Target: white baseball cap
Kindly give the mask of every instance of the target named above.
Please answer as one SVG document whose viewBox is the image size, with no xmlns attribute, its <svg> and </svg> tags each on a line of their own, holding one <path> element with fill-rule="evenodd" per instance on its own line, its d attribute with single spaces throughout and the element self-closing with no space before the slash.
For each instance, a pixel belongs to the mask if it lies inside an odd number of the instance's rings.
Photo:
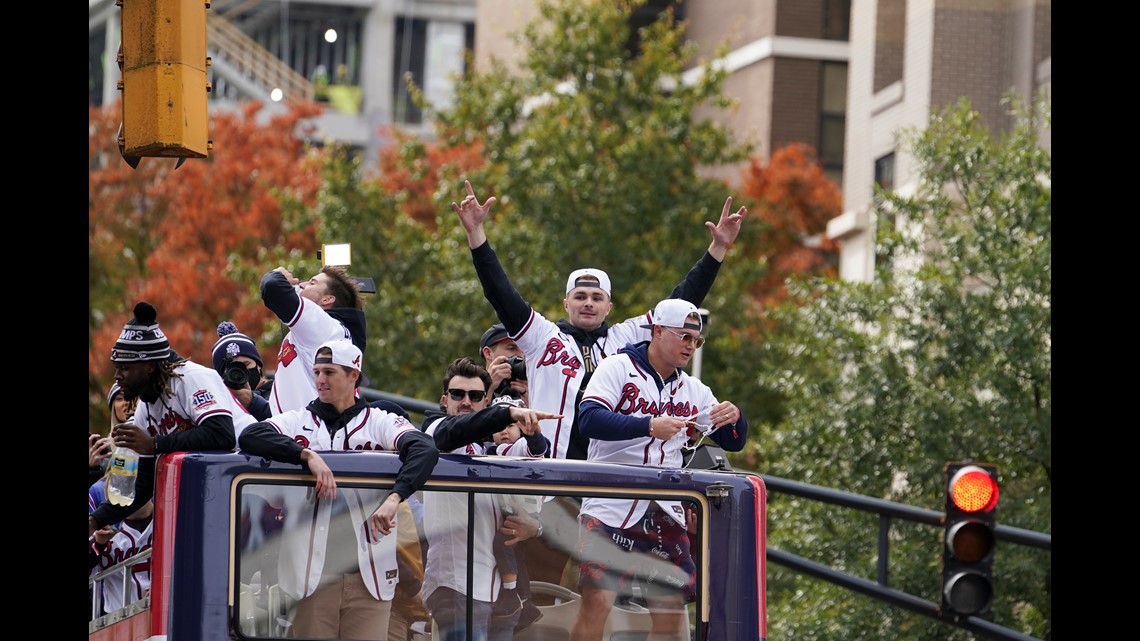
<svg viewBox="0 0 1140 641">
<path fill-rule="evenodd" d="M 609 296 L 611 296 L 611 284 L 607 273 L 601 270 L 592 268 L 584 268 L 573 271 L 568 277 L 566 287 L 566 293 L 569 294 L 575 287 L 593 287 L 602 289 Z M 586 282 L 579 283 L 579 279 Z M 592 281 L 597 280 L 597 285 Z"/>
<path fill-rule="evenodd" d="M 324 341 L 316 351 L 314 364 L 330 363 L 353 368 L 360 371 L 362 364 L 362 352 L 352 342 L 342 339 Z M 331 351 L 331 357 L 321 355 L 320 351 L 328 347 Z"/>
<path fill-rule="evenodd" d="M 642 325 L 643 328 L 650 329 L 655 325 L 696 330 L 700 333 L 703 325 L 698 308 L 690 302 L 679 298 L 671 298 L 660 301 L 651 313 L 652 322 Z M 698 321 L 694 323 L 688 319 L 690 314 L 696 314 Z"/>
</svg>

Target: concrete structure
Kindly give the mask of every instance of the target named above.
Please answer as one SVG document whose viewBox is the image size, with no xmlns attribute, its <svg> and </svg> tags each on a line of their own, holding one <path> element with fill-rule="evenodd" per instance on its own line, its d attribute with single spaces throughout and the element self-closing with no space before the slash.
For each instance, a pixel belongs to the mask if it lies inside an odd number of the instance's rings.
<svg viewBox="0 0 1140 641">
<path fill-rule="evenodd" d="M 957 101 L 960 96 L 967 96 L 992 130 L 1007 129 L 1012 122 L 1001 106 L 1002 97 L 1012 88 L 1027 98 L 1051 86 L 1051 0 L 883 0 L 853 3 L 851 24 L 851 57 L 848 82 L 847 130 L 843 187 L 845 213 L 829 222 L 827 236 L 841 241 L 840 276 L 846 280 L 872 281 L 875 264 L 875 228 L 871 209 L 875 182 L 905 192 L 914 189 L 917 176 L 913 159 L 900 148 L 897 134 L 904 128 L 923 128 L 933 112 Z M 1043 142 L 1048 148 L 1051 132 L 1043 132 Z"/>
<path fill-rule="evenodd" d="M 743 138 L 753 142 L 756 153 L 766 158 L 773 150 L 792 142 L 806 142 L 818 150 L 829 176 L 838 183 L 842 176 L 846 76 L 849 48 L 846 39 L 851 0 L 687 0 L 676 6 L 677 16 L 687 24 L 686 35 L 700 46 L 694 67 L 714 57 L 718 44 L 727 44 L 730 52 L 723 61 L 731 73 L 724 86 L 724 93 L 739 102 L 739 108 L 732 112 L 710 111 L 705 115 L 724 121 Z M 537 0 L 481 0 L 477 5 L 475 60 L 477 68 L 494 56 L 512 66 L 521 55 L 511 35 L 538 16 Z M 674 4 L 671 0 L 652 0 L 633 19 L 634 27 L 649 23 L 664 7 Z M 718 172 L 726 181 L 738 183 L 740 168 L 728 168 Z"/>
<path fill-rule="evenodd" d="M 813 145 L 828 176 L 843 186 L 845 212 L 830 222 L 826 234 L 841 241 L 840 276 L 864 281 L 873 278 L 875 247 L 870 207 L 875 179 L 903 190 L 914 181 L 912 161 L 897 147 L 896 134 L 901 128 L 924 126 L 932 110 L 968 96 L 993 128 L 1009 125 L 999 103 L 1010 87 L 1028 96 L 1051 83 L 1050 0 L 687 0 L 674 6 L 700 52 L 688 76 L 701 72 L 697 65 L 713 57 L 719 44 L 728 43 L 729 53 L 722 62 L 731 72 L 723 88 L 740 106 L 731 112 L 710 111 L 707 115 L 724 121 L 766 159 L 774 149 L 795 141 Z M 449 105 L 453 74 L 464 72 L 464 51 L 472 48 L 477 69 L 494 57 L 516 67 L 521 56 L 512 37 L 539 14 L 535 0 L 215 0 L 208 12 L 214 109 L 254 97 L 273 107 L 274 88 L 302 95 L 334 90 L 321 84 L 325 78 L 352 97 L 347 107 L 331 108 L 318 122 L 317 136 L 353 144 L 375 157 L 383 126 L 394 125 L 428 134 L 423 115 L 406 99 L 402 77 L 408 71 L 436 105 Z M 118 43 L 118 10 L 113 0 L 90 0 L 92 105 L 115 99 L 118 70 L 113 62 Z M 634 27 L 646 24 L 676 0 L 651 0 L 631 18 Z M 718 168 L 716 173 L 726 181 L 739 183 L 740 167 Z M 330 27 L 339 34 L 333 43 L 323 36 Z M 271 58 L 284 63 L 284 69 L 272 69 Z"/>
</svg>

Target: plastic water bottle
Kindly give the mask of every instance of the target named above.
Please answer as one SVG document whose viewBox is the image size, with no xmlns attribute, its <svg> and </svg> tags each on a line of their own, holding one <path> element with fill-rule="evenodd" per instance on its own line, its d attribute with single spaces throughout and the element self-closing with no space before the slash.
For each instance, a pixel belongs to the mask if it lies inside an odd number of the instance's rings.
<svg viewBox="0 0 1140 641">
<path fill-rule="evenodd" d="M 135 498 L 135 487 L 137 476 L 139 460 L 139 454 L 132 449 L 120 446 L 115 449 L 111 456 L 110 475 L 107 490 L 107 498 L 110 503 L 116 505 L 129 505 L 133 503 Z"/>
</svg>

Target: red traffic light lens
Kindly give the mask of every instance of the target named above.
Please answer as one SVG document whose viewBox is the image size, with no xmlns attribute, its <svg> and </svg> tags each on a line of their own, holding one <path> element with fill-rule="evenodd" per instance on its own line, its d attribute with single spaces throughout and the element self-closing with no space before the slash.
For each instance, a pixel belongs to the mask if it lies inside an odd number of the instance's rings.
<svg viewBox="0 0 1140 641">
<path fill-rule="evenodd" d="M 970 513 L 992 510 L 996 505 L 999 494 L 997 481 L 988 471 L 976 466 L 967 466 L 960 469 L 951 479 L 949 483 L 949 493 L 952 503 L 957 509 Z"/>
</svg>

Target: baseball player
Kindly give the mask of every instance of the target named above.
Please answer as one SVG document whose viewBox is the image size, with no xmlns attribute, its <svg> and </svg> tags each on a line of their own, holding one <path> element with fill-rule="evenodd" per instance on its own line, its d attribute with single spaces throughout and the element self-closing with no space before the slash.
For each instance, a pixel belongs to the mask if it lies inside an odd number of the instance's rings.
<svg viewBox="0 0 1140 641">
<path fill-rule="evenodd" d="M 153 501 L 147 501 L 140 509 L 115 527 L 106 526 L 90 537 L 91 554 L 93 565 L 90 575 L 94 576 L 151 548 L 153 540 Z M 150 589 L 150 560 L 147 559 L 104 577 L 101 583 L 102 614 L 113 612 L 143 598 Z"/>
<path fill-rule="evenodd" d="M 484 493 L 474 494 L 473 545 L 468 547 L 468 495 L 460 492 L 429 492 L 424 495 L 424 526 L 428 544 L 422 593 L 424 600 L 444 639 L 467 639 L 466 607 L 468 554 L 472 555 L 472 638 L 490 641 L 509 641 L 513 635 L 519 612 L 510 621 L 492 621 L 492 605 L 498 598 L 503 581 L 494 555 L 493 538 L 497 531 L 509 537 L 505 544 L 512 545 L 541 533 L 541 522 L 524 515 L 503 517 L 497 496 Z M 460 357 L 449 364 L 442 381 L 441 412 L 425 412 L 424 431 L 433 438 L 440 452 L 472 455 L 485 453 L 483 442 L 515 422 L 523 434 L 539 433 L 539 421 L 558 417 L 546 412 L 505 404 L 487 407 L 491 377 L 483 367 L 468 357 Z"/>
<path fill-rule="evenodd" d="M 554 443 L 553 458 L 586 459 L 588 440 L 577 433 L 576 420 L 580 396 L 596 365 L 628 344 L 649 339 L 649 332 L 641 327 L 651 317 L 646 313 L 611 326 L 605 321 L 612 308 L 610 279 L 605 271 L 593 268 L 577 269 L 567 279 L 563 306 L 569 317 L 552 322 L 533 309 L 513 286 L 490 245 L 483 227 L 483 222 L 496 198 L 491 196 L 480 206 L 469 182 L 465 181 L 467 195 L 460 204 L 451 203 L 465 229 L 474 265 L 485 295 L 509 334 L 525 354 L 529 386 L 528 401 L 530 407 L 562 415 L 560 419 L 543 424 L 543 431 Z M 718 223 L 705 222 L 713 237 L 707 251 L 670 295 L 700 304 L 710 290 L 729 247 L 735 240 L 747 211 L 744 207 L 732 214 L 730 196 L 725 203 Z"/>
<path fill-rule="evenodd" d="M 326 266 L 313 277 L 303 282 L 296 278 L 284 267 L 279 267 L 261 277 L 260 289 L 263 302 L 289 329 L 279 348 L 278 360 L 269 401 L 272 412 L 276 414 L 305 407 L 317 395 L 312 372 L 313 357 L 317 347 L 326 341 L 341 339 L 349 340 L 363 352 L 366 345 L 366 327 L 362 298 L 356 285 L 339 266 Z"/>
<path fill-rule="evenodd" d="M 153 496 L 155 454 L 180 451 L 234 450 L 238 433 L 255 421 L 213 369 L 192 362 L 175 354 L 157 322 L 157 311 L 150 303 L 140 302 L 134 308 L 134 315 L 125 326 L 112 350 L 111 359 L 115 364 L 115 378 L 126 400 L 139 399 L 131 421 L 116 424 L 111 434 L 116 446 L 124 446 L 134 450 L 140 455 L 134 502 L 129 507 L 103 503 L 89 517 L 89 534 L 108 524 L 117 522 L 137 511 Z"/>
<path fill-rule="evenodd" d="M 295 636 L 386 640 L 392 601 L 399 578 L 397 558 L 396 516 L 398 505 L 423 486 L 438 460 L 438 452 L 431 440 L 404 417 L 372 407 L 354 394 L 360 383 L 361 352 L 350 340 L 330 340 L 316 347 L 312 370 L 317 396 L 304 408 L 279 414 L 246 428 L 239 439 L 241 450 L 285 463 L 306 464 L 316 478 L 315 495 L 310 498 L 306 492 L 287 492 L 284 498 L 284 529 L 278 571 L 281 589 L 299 601 L 291 630 Z M 341 489 L 317 450 L 380 450 L 398 452 L 403 462 L 390 492 L 359 488 Z M 346 503 L 355 535 L 347 532 L 345 540 L 336 535 L 344 531 L 331 522 L 332 513 L 339 511 L 333 502 Z M 350 570 L 329 560 L 345 550 L 354 550 L 358 567 Z M 350 599 L 363 586 L 372 599 Z"/>
<path fill-rule="evenodd" d="M 653 310 L 650 341 L 628 346 L 599 365 L 585 392 L 580 409 L 581 430 L 590 440 L 587 460 L 677 468 L 682 467 L 682 448 L 696 430 L 728 451 L 741 451 L 747 438 L 747 420 L 732 402 L 718 400 L 707 385 L 683 371 L 696 348 L 703 344 L 701 317 L 693 303 L 676 298 L 662 301 Z M 692 599 L 696 570 L 689 551 L 686 512 L 679 501 L 584 497 L 579 517 L 579 589 L 583 599 L 571 636 L 572 641 L 599 641 L 617 593 L 629 593 L 630 582 L 636 578 L 645 588 L 653 619 L 654 632 L 678 635 L 684 601 Z M 660 559 L 669 559 L 673 564 L 662 570 Z"/>
</svg>

